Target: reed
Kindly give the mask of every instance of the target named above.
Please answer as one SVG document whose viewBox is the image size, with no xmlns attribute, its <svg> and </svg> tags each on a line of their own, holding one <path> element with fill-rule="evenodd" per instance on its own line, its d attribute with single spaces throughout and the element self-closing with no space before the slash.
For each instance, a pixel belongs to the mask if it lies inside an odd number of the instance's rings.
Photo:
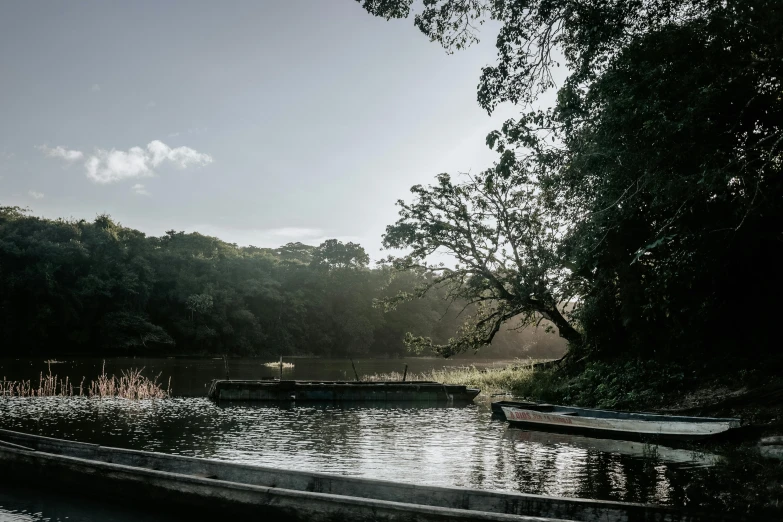
<svg viewBox="0 0 783 522">
<path fill-rule="evenodd" d="M 281 366 L 281 363 L 279 362 L 272 361 L 272 362 L 263 363 L 263 367 L 278 368 Z M 283 362 L 282 364 L 282 368 L 285 369 L 290 369 L 295 367 L 294 363 Z"/>
<path fill-rule="evenodd" d="M 405 381 L 434 381 L 446 384 L 462 384 L 481 389 L 483 395 L 517 394 L 520 388 L 530 381 L 533 375 L 533 363 L 538 361 L 529 361 L 501 368 L 478 368 L 474 366 L 455 367 L 440 369 L 436 369 L 419 373 L 408 373 Z M 390 372 L 364 376 L 362 380 L 374 382 L 385 381 L 402 381 L 403 374 L 399 372 Z"/>
<path fill-rule="evenodd" d="M 37 388 L 29 381 L 9 381 L 4 377 L 0 385 L 0 397 L 62 397 L 85 396 L 92 398 L 103 398 L 114 397 L 132 400 L 167 398 L 171 395 L 170 377 L 166 389 L 158 381 L 160 375 L 151 380 L 142 374 L 143 369 L 135 369 L 123 370 L 119 377 L 105 374 L 105 361 L 102 373 L 86 387 L 84 377 L 78 387 L 74 387 L 69 378 L 59 379 L 57 375 L 52 375 L 50 366 L 46 375 L 41 372 Z"/>
</svg>

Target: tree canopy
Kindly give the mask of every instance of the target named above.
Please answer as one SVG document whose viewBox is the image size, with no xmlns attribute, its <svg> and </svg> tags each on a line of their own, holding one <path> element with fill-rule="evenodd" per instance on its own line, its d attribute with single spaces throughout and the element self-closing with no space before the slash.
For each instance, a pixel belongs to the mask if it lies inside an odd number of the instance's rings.
<svg viewBox="0 0 783 522">
<path fill-rule="evenodd" d="M 645 0 L 582 2 L 571 0 L 425 0 L 413 19 L 420 30 L 451 52 L 477 41 L 479 25 L 490 18 L 500 23 L 496 62 L 480 71 L 478 103 L 490 113 L 501 103 L 517 104 L 521 113 L 487 137 L 487 144 L 500 154 L 497 163 L 487 171 L 457 183 L 442 174 L 431 188 L 413 187 L 413 203 L 401 203 L 400 220 L 387 231 L 387 246 L 411 249 L 412 253 L 397 260 L 399 266 L 419 265 L 437 247 L 457 257 L 458 271 L 428 266 L 463 297 L 487 303 L 487 309 L 447 352 L 460 351 L 489 341 L 495 324 L 513 314 L 548 316 L 538 303 L 558 304 L 568 325 L 554 321 L 575 350 L 606 356 L 629 352 L 651 356 L 714 353 L 752 356 L 768 354 L 776 336 L 774 301 L 783 285 L 774 255 L 783 240 L 783 128 L 783 3 L 773 0 Z M 408 17 L 414 2 L 358 0 L 370 13 L 388 18 Z M 541 92 L 557 88 L 557 103 L 552 107 L 536 107 Z M 552 70 L 563 64 L 569 73 L 563 85 L 554 85 Z M 744 311 L 752 325 L 727 329 Z M 471 236 L 479 242 L 475 251 L 469 248 Z M 510 253 L 521 250 L 520 263 Z"/>
<path fill-rule="evenodd" d="M 455 184 L 447 174 L 439 175 L 437 185 L 427 187 L 415 186 L 412 190 L 416 197 L 413 203 L 400 202 L 400 220 L 388 228 L 383 240 L 386 248 L 410 248 L 410 254 L 392 261 L 398 270 L 422 269 L 435 275 L 420 288 L 419 296 L 432 288 L 445 288 L 451 298 L 478 305 L 472 324 L 445 345 L 433 346 L 440 353 L 447 356 L 490 343 L 503 324 L 514 318 L 528 323 L 537 319 L 537 315 L 551 321 L 566 340 L 578 342 L 581 336 L 566 320 L 558 306 L 569 301 L 565 270 L 554 254 L 561 235 L 560 224 L 539 206 L 534 193 L 535 187 L 520 175 L 501 176 L 491 170 L 478 178 L 467 176 L 467 182 Z M 442 249 L 456 258 L 456 266 L 428 263 L 428 257 Z M 427 339 L 420 337 L 415 340 L 419 349 L 431 345 Z"/>
<path fill-rule="evenodd" d="M 369 257 L 360 245 L 330 239 L 315 247 L 293 242 L 275 249 L 237 246 L 202 234 L 171 231 L 157 238 L 123 226 L 103 214 L 92 221 L 40 219 L 16 207 L 0 207 L 0 345 L 5 355 L 53 354 L 222 354 L 249 355 L 398 356 L 407 353 L 402 341 L 407 330 L 415 329 L 443 341 L 459 326 L 461 303 L 451 304 L 438 292 L 421 301 L 408 303 L 387 314 L 373 304 L 376 300 L 415 288 L 429 277 L 422 271 L 395 276 L 386 267 L 369 268 Z M 562 351 L 556 340 L 532 331 L 519 333 L 506 330 L 494 347 L 497 354 L 517 352 L 526 346 L 532 355 Z"/>
</svg>

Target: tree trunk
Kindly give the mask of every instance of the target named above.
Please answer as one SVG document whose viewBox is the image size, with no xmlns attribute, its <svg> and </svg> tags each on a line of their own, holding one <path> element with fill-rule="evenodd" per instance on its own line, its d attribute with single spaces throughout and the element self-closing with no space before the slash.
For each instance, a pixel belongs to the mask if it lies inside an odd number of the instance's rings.
<svg viewBox="0 0 783 522">
<path fill-rule="evenodd" d="M 553 308 L 539 311 L 543 316 L 557 327 L 559 335 L 571 344 L 579 344 L 582 339 L 582 335 L 576 330 L 570 324 L 556 307 Z"/>
</svg>

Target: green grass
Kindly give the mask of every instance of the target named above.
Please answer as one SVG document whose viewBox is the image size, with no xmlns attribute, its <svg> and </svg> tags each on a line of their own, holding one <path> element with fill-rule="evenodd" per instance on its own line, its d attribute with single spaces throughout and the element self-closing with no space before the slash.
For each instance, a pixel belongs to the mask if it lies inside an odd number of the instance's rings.
<svg viewBox="0 0 783 522">
<path fill-rule="evenodd" d="M 523 363 L 503 368 L 480 369 L 473 366 L 442 369 L 408 375 L 407 380 L 424 380 L 441 382 L 447 384 L 462 384 L 481 389 L 484 396 L 504 394 L 523 399 L 563 404 L 614 409 L 629 409 L 659 405 L 667 400 L 666 394 L 672 390 L 681 389 L 686 382 L 684 372 L 678 367 L 647 361 L 627 360 L 611 363 L 590 362 L 575 373 L 567 368 L 533 370 L 532 363 Z M 364 378 L 373 381 L 396 381 L 402 379 L 402 374 L 394 372 L 387 374 L 378 374 Z"/>
<path fill-rule="evenodd" d="M 483 369 L 473 366 L 449 368 L 419 373 L 409 373 L 406 377 L 406 381 L 434 381 L 446 384 L 462 384 L 481 389 L 483 395 L 491 395 L 506 394 L 519 396 L 522 392 L 530 388 L 531 382 L 537 380 L 537 375 L 540 371 L 534 372 L 529 363 L 501 368 L 495 368 Z M 362 380 L 373 381 L 401 381 L 403 374 L 398 372 L 392 372 L 367 376 Z"/>
</svg>

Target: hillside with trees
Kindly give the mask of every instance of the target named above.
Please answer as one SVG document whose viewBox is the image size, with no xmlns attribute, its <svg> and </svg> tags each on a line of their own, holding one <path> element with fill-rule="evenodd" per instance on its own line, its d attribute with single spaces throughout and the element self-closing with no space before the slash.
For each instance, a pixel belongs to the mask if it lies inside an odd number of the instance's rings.
<svg viewBox="0 0 783 522">
<path fill-rule="evenodd" d="M 151 237 L 115 222 L 104 214 L 93 220 L 47 220 L 15 207 L 0 207 L 0 343 L 2 356 L 72 353 L 104 355 L 145 354 L 226 354 L 256 356 L 299 355 L 334 356 L 398 356 L 407 354 L 403 341 L 406 331 L 415 330 L 445 342 L 458 328 L 464 303 L 448 300 L 442 291 L 386 312 L 375 301 L 413 289 L 430 278 L 425 272 L 394 273 L 389 267 L 370 268 L 370 258 L 360 245 L 330 239 L 315 247 L 293 242 L 276 249 L 239 246 L 199 234 L 170 231 L 160 237 Z M 521 357 L 559 356 L 565 347 L 555 336 L 531 329 L 524 331 L 504 331 L 487 355 Z"/>
</svg>

